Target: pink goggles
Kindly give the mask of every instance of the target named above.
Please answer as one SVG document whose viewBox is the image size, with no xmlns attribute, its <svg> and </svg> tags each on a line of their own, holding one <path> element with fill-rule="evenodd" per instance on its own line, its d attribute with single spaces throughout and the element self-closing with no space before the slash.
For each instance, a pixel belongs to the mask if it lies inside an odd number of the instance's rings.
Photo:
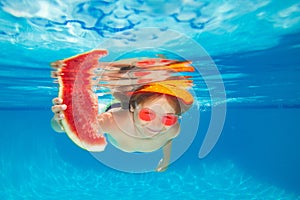
<svg viewBox="0 0 300 200">
<path fill-rule="evenodd" d="M 139 111 L 138 115 L 141 120 L 149 122 L 153 120 L 157 117 L 155 111 L 152 110 L 148 108 L 143 108 Z M 164 114 L 161 119 L 163 124 L 166 126 L 171 126 L 177 123 L 178 119 L 178 116 L 174 114 Z"/>
</svg>

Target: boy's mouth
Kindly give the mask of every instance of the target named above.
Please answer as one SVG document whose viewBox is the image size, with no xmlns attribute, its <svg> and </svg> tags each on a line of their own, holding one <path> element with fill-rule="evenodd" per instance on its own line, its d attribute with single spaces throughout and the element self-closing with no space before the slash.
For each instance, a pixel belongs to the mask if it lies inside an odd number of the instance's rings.
<svg viewBox="0 0 300 200">
<path fill-rule="evenodd" d="M 153 134 L 157 134 L 163 132 L 163 129 L 156 129 L 158 130 L 154 129 L 153 129 L 146 127 L 146 130 L 151 133 Z"/>
</svg>

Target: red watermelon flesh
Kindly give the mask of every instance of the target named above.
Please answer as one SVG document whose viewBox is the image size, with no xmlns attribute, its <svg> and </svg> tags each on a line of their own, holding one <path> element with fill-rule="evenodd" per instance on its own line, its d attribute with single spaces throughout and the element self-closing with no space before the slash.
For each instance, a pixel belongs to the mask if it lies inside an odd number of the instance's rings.
<svg viewBox="0 0 300 200">
<path fill-rule="evenodd" d="M 107 55 L 107 50 L 94 50 L 70 58 L 52 63 L 51 65 L 57 68 L 59 87 L 59 97 L 63 99 L 63 103 L 67 105 L 67 109 L 64 111 L 65 119 L 62 120 L 62 124 L 67 134 L 73 142 L 80 147 L 89 151 L 103 151 L 107 143 L 105 137 L 99 134 L 100 128 L 97 121 L 98 109 L 98 100 L 96 95 L 92 90 L 93 69 L 97 68 L 100 57 Z"/>
</svg>

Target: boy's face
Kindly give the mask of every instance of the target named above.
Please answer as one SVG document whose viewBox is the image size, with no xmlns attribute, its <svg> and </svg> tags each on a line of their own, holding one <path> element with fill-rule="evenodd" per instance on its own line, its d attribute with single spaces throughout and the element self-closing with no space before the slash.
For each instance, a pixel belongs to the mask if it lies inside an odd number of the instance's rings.
<svg viewBox="0 0 300 200">
<path fill-rule="evenodd" d="M 177 115 L 175 115 L 175 110 L 164 96 L 160 97 L 152 100 L 146 101 L 142 103 L 137 106 L 134 112 L 134 120 L 139 131 L 143 133 L 146 137 L 150 137 L 160 133 L 163 133 L 167 131 L 173 126 L 178 123 L 177 122 Z"/>
</svg>

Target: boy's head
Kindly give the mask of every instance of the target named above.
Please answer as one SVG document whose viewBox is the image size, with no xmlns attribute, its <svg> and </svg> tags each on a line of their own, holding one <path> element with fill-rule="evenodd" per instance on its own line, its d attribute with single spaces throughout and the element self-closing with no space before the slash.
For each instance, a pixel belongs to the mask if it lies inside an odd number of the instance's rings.
<svg viewBox="0 0 300 200">
<path fill-rule="evenodd" d="M 166 132 L 174 126 L 178 124 L 178 116 L 189 109 L 193 102 L 193 98 L 190 93 L 185 90 L 178 88 L 174 88 L 174 86 L 164 85 L 155 83 L 157 84 L 145 85 L 134 92 L 132 94 L 129 101 L 129 108 L 133 115 L 133 119 L 138 130 L 146 137 L 151 137 L 157 134 Z"/>
</svg>

